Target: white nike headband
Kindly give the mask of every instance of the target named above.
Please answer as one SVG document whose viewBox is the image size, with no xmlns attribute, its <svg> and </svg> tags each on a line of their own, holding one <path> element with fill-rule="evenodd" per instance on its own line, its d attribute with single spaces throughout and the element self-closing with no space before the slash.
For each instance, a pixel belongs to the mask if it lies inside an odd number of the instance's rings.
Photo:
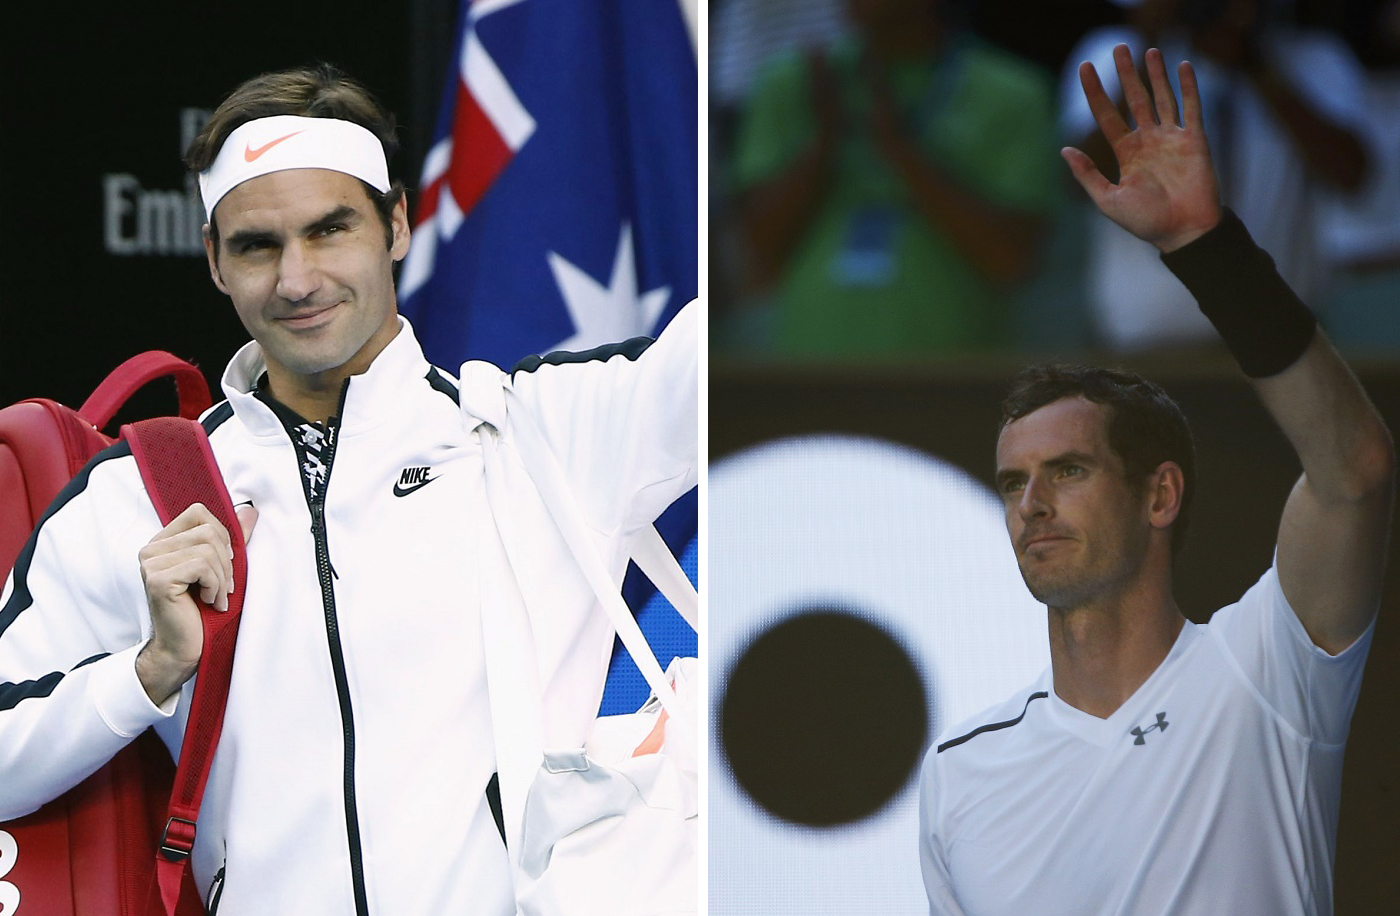
<svg viewBox="0 0 1400 916">
<path fill-rule="evenodd" d="M 246 122 L 230 133 L 211 166 L 199 174 L 199 186 L 207 217 L 212 223 L 212 214 L 217 203 L 236 186 L 250 179 L 281 170 L 304 168 L 319 168 L 341 172 L 360 179 L 384 194 L 390 187 L 383 146 L 373 133 L 358 124 L 337 119 L 279 115 Z"/>
</svg>

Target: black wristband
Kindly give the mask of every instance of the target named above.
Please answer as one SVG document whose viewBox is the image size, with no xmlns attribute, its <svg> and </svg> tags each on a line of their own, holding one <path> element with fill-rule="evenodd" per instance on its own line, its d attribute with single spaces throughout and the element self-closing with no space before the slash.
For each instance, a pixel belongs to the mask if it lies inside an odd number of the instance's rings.
<svg viewBox="0 0 1400 916">
<path fill-rule="evenodd" d="M 1202 236 L 1174 252 L 1161 254 L 1161 259 L 1195 297 L 1202 312 L 1211 321 L 1246 375 L 1256 379 L 1274 375 L 1291 366 L 1303 353 L 1315 334 L 1317 319 L 1279 275 L 1272 258 L 1253 241 L 1243 222 L 1227 207 L 1220 223 Z"/>
</svg>

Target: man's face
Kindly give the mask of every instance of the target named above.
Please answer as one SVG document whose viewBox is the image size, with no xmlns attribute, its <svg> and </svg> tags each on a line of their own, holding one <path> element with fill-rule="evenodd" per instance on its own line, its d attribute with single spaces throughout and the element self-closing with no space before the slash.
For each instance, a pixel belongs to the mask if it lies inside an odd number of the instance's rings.
<svg viewBox="0 0 1400 916">
<path fill-rule="evenodd" d="M 1149 537 L 1149 500 L 1143 488 L 1134 488 L 1125 477 L 1123 464 L 1110 447 L 1106 433 L 1107 408 L 1079 397 L 1058 400 L 1005 426 L 997 445 L 997 487 L 1004 501 L 1007 526 L 1023 578 L 1037 600 L 1059 609 L 1070 609 L 1109 595 L 1127 583 L 1142 565 Z"/>
<path fill-rule="evenodd" d="M 262 347 L 274 387 L 287 374 L 309 381 L 330 371 L 336 376 L 363 372 L 398 330 L 391 264 L 407 254 L 409 234 L 404 202 L 397 204 L 391 222 L 393 244 L 386 249 L 384 227 L 362 183 L 352 176 L 326 169 L 294 169 L 269 173 L 238 185 L 219 202 L 214 213 L 219 228 L 218 257 L 206 238 L 211 273 L 218 288 L 230 296 L 244 327 Z"/>
</svg>

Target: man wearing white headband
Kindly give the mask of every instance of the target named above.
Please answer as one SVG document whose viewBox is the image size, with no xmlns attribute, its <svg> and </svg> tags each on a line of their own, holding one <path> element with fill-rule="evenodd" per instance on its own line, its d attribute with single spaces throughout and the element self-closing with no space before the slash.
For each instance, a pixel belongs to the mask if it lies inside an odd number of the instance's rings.
<svg viewBox="0 0 1400 916">
<path fill-rule="evenodd" d="M 483 596 L 521 586 L 540 660 L 547 746 L 580 746 L 597 711 L 614 635 L 528 476 L 520 472 L 514 417 L 527 413 L 560 460 L 566 481 L 615 576 L 625 568 L 630 538 L 697 482 L 697 314 L 687 306 L 655 342 L 639 339 L 585 353 L 532 359 L 512 373 L 512 414 L 479 407 L 501 400 L 503 375 L 489 372 L 462 382 L 428 364 L 409 324 L 397 314 L 392 268 L 410 246 L 403 186 L 389 178 L 394 122 L 361 87 L 327 67 L 264 75 L 241 86 L 220 106 L 188 152 L 208 216 L 205 236 L 210 272 L 252 336 L 222 377 L 226 399 L 202 418 L 248 542 L 248 577 L 224 730 L 206 790 L 192 854 L 194 876 L 213 913 L 242 914 L 514 914 L 500 808 L 481 630 Z M 162 529 L 124 445 L 101 453 L 51 509 L 0 597 L 0 745 L 19 780 L 0 777 L 0 821 L 18 816 L 61 794 L 149 726 L 178 754 L 203 636 L 190 590 L 223 609 L 231 586 L 229 534 L 199 505 Z M 515 570 L 477 544 L 497 524 L 514 526 L 538 552 L 538 569 Z M 488 502 L 481 441 L 496 441 L 507 472 Z"/>
</svg>

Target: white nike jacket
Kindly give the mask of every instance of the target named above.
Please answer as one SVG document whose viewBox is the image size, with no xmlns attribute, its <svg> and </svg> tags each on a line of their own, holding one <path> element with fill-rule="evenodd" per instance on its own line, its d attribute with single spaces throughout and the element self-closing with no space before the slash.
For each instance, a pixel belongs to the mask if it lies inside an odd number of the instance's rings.
<svg viewBox="0 0 1400 916">
<path fill-rule="evenodd" d="M 193 857 L 195 879 L 221 916 L 264 916 L 269 913 L 395 916 L 514 913 L 505 850 L 485 793 L 495 769 L 481 639 L 479 584 L 487 577 L 515 576 L 530 613 L 543 681 L 548 745 L 580 746 L 599 705 L 614 634 L 513 450 L 510 421 L 498 432 L 513 509 L 496 523 L 519 526 L 537 546 L 539 562 L 527 571 L 483 567 L 470 545 L 486 501 L 477 421 L 459 411 L 456 381 L 427 364 L 408 322 L 365 373 L 348 380 L 321 498 L 308 501 L 297 449 L 282 422 L 251 392 L 263 369 L 260 348 L 250 343 L 235 356 L 222 381 L 227 398 L 202 419 L 234 502 L 251 502 L 260 513 L 248 550 L 248 582 L 224 727 L 203 804 Z M 134 658 L 152 630 L 136 554 L 161 527 L 128 449 L 120 443 L 96 457 L 55 501 L 26 547 L 0 597 L 0 821 L 24 815 L 77 784 L 149 725 L 178 754 L 193 682 L 164 708 L 152 706 L 134 672 Z M 636 341 L 571 357 L 536 360 L 514 372 L 512 384 L 559 460 L 617 582 L 625 571 L 630 536 L 697 483 L 697 305 L 691 304 L 650 347 Z"/>
</svg>

